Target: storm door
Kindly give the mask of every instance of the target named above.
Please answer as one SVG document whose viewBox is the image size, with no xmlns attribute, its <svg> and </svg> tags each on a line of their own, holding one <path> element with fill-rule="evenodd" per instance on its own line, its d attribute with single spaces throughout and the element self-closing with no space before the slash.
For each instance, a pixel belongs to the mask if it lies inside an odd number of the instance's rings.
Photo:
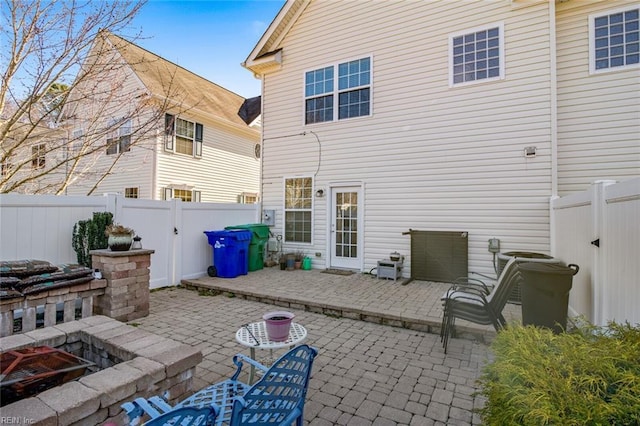
<svg viewBox="0 0 640 426">
<path fill-rule="evenodd" d="M 331 247 L 331 267 L 338 268 L 356 269 L 360 271 L 362 258 L 361 248 L 362 230 L 361 187 L 332 187 L 331 226 L 331 235 L 330 239 Z"/>
</svg>

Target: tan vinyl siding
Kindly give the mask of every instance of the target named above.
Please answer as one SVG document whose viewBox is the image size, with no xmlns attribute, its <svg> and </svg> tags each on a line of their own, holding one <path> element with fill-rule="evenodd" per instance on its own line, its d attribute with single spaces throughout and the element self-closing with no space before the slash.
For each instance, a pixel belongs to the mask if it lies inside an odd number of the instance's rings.
<svg viewBox="0 0 640 426">
<path fill-rule="evenodd" d="M 595 13 L 603 14 L 627 6 L 638 6 L 638 2 L 619 1 L 591 2 L 570 1 L 557 4 L 558 84 L 558 178 L 559 196 L 586 190 L 592 182 L 602 179 L 626 180 L 640 175 L 640 68 L 610 71 L 591 75 L 589 71 L 589 15 Z"/>
<path fill-rule="evenodd" d="M 257 135 L 238 132 L 219 125 L 215 127 L 211 122 L 204 121 L 185 116 L 180 118 L 201 123 L 204 127 L 202 158 L 167 152 L 161 146 L 159 150 L 156 196 L 161 200 L 163 195 L 163 188 L 170 186 L 185 186 L 197 191 L 201 191 L 201 202 L 224 202 L 233 203 L 238 202 L 239 195 L 244 192 L 259 193 L 259 161 L 254 154 L 254 148 L 257 141 Z"/>
<path fill-rule="evenodd" d="M 318 170 L 314 185 L 326 189 L 335 182 L 360 182 L 364 184 L 365 271 L 394 250 L 409 255 L 411 239 L 401 233 L 410 229 L 469 231 L 470 270 L 487 273 L 493 270 L 486 240 L 494 236 L 501 239 L 503 250 L 549 251 L 548 199 L 551 194 L 551 149 L 548 10 L 545 2 L 523 9 L 512 9 L 507 1 L 458 2 L 331 2 L 312 1 L 283 42 L 283 70 L 266 75 L 264 90 L 264 208 L 277 208 L 276 231 L 282 231 L 282 176 L 312 175 Z M 372 116 L 304 126 L 303 72 L 372 55 Z M 449 34 L 504 23 L 506 76 L 503 80 L 449 88 Z M 305 251 L 326 253 L 327 198 L 314 199 L 314 244 Z M 525 159 L 522 152 L 525 146 L 537 146 L 537 157 Z M 315 132 L 320 140 L 321 159 L 317 140 L 309 131 Z"/>
</svg>

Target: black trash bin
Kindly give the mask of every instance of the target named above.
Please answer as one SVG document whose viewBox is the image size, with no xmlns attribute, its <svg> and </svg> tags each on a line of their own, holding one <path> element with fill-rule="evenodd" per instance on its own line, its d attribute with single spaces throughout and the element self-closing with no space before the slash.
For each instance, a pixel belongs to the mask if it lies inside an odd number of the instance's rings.
<svg viewBox="0 0 640 426">
<path fill-rule="evenodd" d="M 560 260 L 548 255 L 540 253 L 523 251 L 512 251 L 510 252 L 498 253 L 497 258 L 497 274 L 499 276 L 506 265 L 511 258 L 521 259 L 525 262 L 532 262 L 549 263 L 562 264 Z M 516 304 L 521 304 L 521 294 L 520 285 L 515 285 L 507 301 Z"/>
<path fill-rule="evenodd" d="M 577 265 L 569 265 L 533 262 L 518 264 L 523 277 L 521 285 L 522 309 L 522 317 L 523 325 L 532 325 L 550 328 L 556 333 L 566 330 L 569 294 L 572 287 L 572 279 L 579 269 Z"/>
</svg>

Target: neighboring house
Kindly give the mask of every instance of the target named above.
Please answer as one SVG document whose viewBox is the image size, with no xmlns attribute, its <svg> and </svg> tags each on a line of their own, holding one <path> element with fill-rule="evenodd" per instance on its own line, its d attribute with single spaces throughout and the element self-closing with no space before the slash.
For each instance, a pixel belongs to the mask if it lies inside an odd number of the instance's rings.
<svg viewBox="0 0 640 426">
<path fill-rule="evenodd" d="M 627 180 L 640 175 L 640 88 L 638 2 L 616 1 L 544 0 L 339 2 L 291 0 L 285 4 L 243 65 L 263 80 L 262 107 L 269 115 L 263 125 L 263 150 L 262 209 L 275 210 L 274 232 L 282 234 L 285 251 L 302 250 L 312 257 L 316 268 L 348 268 L 368 272 L 393 251 L 410 256 L 411 237 L 402 233 L 412 230 L 453 231 L 468 236 L 468 271 L 494 275 L 494 259 L 487 242 L 494 237 L 500 240 L 500 251 L 551 252 L 550 198 L 586 189 L 593 181 L 601 179 Z M 409 262 L 405 262 L 404 276 L 411 275 Z"/>
<path fill-rule="evenodd" d="M 109 192 L 121 193 L 128 197 L 157 200 L 179 198 L 184 201 L 256 203 L 259 197 L 260 161 L 260 97 L 246 99 L 150 52 L 122 38 L 103 30 L 95 42 L 85 65 L 95 75 L 75 86 L 63 110 L 62 123 L 69 133 L 70 156 L 90 145 L 95 152 L 80 159 L 72 181 L 65 192 L 69 195 L 103 194 Z M 105 69 L 96 68 L 97 64 Z"/>
</svg>

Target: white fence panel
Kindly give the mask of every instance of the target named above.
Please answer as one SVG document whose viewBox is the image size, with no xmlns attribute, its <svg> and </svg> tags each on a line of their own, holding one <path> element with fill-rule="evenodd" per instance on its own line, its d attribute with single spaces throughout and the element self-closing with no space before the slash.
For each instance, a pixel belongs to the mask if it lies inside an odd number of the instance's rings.
<svg viewBox="0 0 640 426">
<path fill-rule="evenodd" d="M 75 263 L 77 259 L 72 247 L 72 232 L 74 224 L 80 220 L 90 218 L 93 212 L 107 210 L 107 199 L 101 196 L 91 197 L 65 197 L 44 195 L 38 196 L 15 194 L 1 194 L 0 199 L 0 259 L 5 260 L 34 259 L 46 260 L 54 264 L 69 263 Z"/>
<path fill-rule="evenodd" d="M 605 187 L 604 191 L 603 236 L 600 242 L 600 247 L 603 251 L 603 268 L 606 279 L 604 283 L 604 295 L 602 309 L 602 316 L 605 320 L 628 321 L 633 324 L 640 324 L 640 178 Z"/>
<path fill-rule="evenodd" d="M 213 264 L 213 252 L 204 231 L 222 230 L 227 226 L 249 224 L 258 222 L 258 212 L 255 205 L 211 203 L 183 203 L 182 214 L 182 227 L 180 232 L 183 236 L 182 251 L 182 267 L 181 276 L 186 279 L 201 276 L 203 271 L 206 271 L 207 267 Z"/>
<path fill-rule="evenodd" d="M 640 275 L 640 244 L 640 177 L 624 182 L 602 181 L 594 184 L 588 191 L 553 200 L 551 204 L 554 227 L 554 242 L 553 255 L 567 262 L 579 264 L 581 271 L 574 277 L 570 300 L 570 309 L 572 314 L 581 314 L 596 325 L 606 325 L 608 321 L 640 323 L 640 290 L 637 279 Z"/>
<path fill-rule="evenodd" d="M 130 199 L 115 194 L 87 197 L 23 195 L 15 194 L 0 194 L 0 260 L 41 259 L 56 264 L 78 262 L 72 247 L 72 231 L 75 223 L 92 217 L 93 212 L 111 211 L 114 215 L 114 221 L 131 228 L 141 237 L 143 247 L 156 251 L 151 257 L 150 287 L 154 288 L 178 284 L 182 278 L 193 278 L 205 275 L 208 267 L 213 263 L 212 248 L 203 232 L 207 230 L 220 230 L 227 226 L 259 222 L 259 205 L 209 203 L 184 203 L 179 200 L 162 201 Z"/>
<path fill-rule="evenodd" d="M 173 247 L 175 243 L 175 237 L 173 232 L 176 200 L 168 201 L 146 200 L 117 197 L 116 212 L 114 216 L 114 221 L 133 229 L 137 235 L 141 237 L 143 248 L 155 250 L 151 256 L 150 279 L 150 288 L 156 288 L 180 283 L 174 274 L 175 268 L 175 262 L 173 258 Z"/>
<path fill-rule="evenodd" d="M 586 316 L 588 320 L 593 321 L 592 315 L 594 299 L 592 278 L 596 247 L 589 243 L 594 239 L 592 232 L 593 222 L 591 205 L 592 191 L 570 195 L 554 201 L 554 215 L 556 234 L 552 254 L 566 263 L 571 263 L 579 265 L 580 269 L 578 274 L 573 277 L 571 293 L 569 303 L 573 316 L 578 312 Z"/>
</svg>

